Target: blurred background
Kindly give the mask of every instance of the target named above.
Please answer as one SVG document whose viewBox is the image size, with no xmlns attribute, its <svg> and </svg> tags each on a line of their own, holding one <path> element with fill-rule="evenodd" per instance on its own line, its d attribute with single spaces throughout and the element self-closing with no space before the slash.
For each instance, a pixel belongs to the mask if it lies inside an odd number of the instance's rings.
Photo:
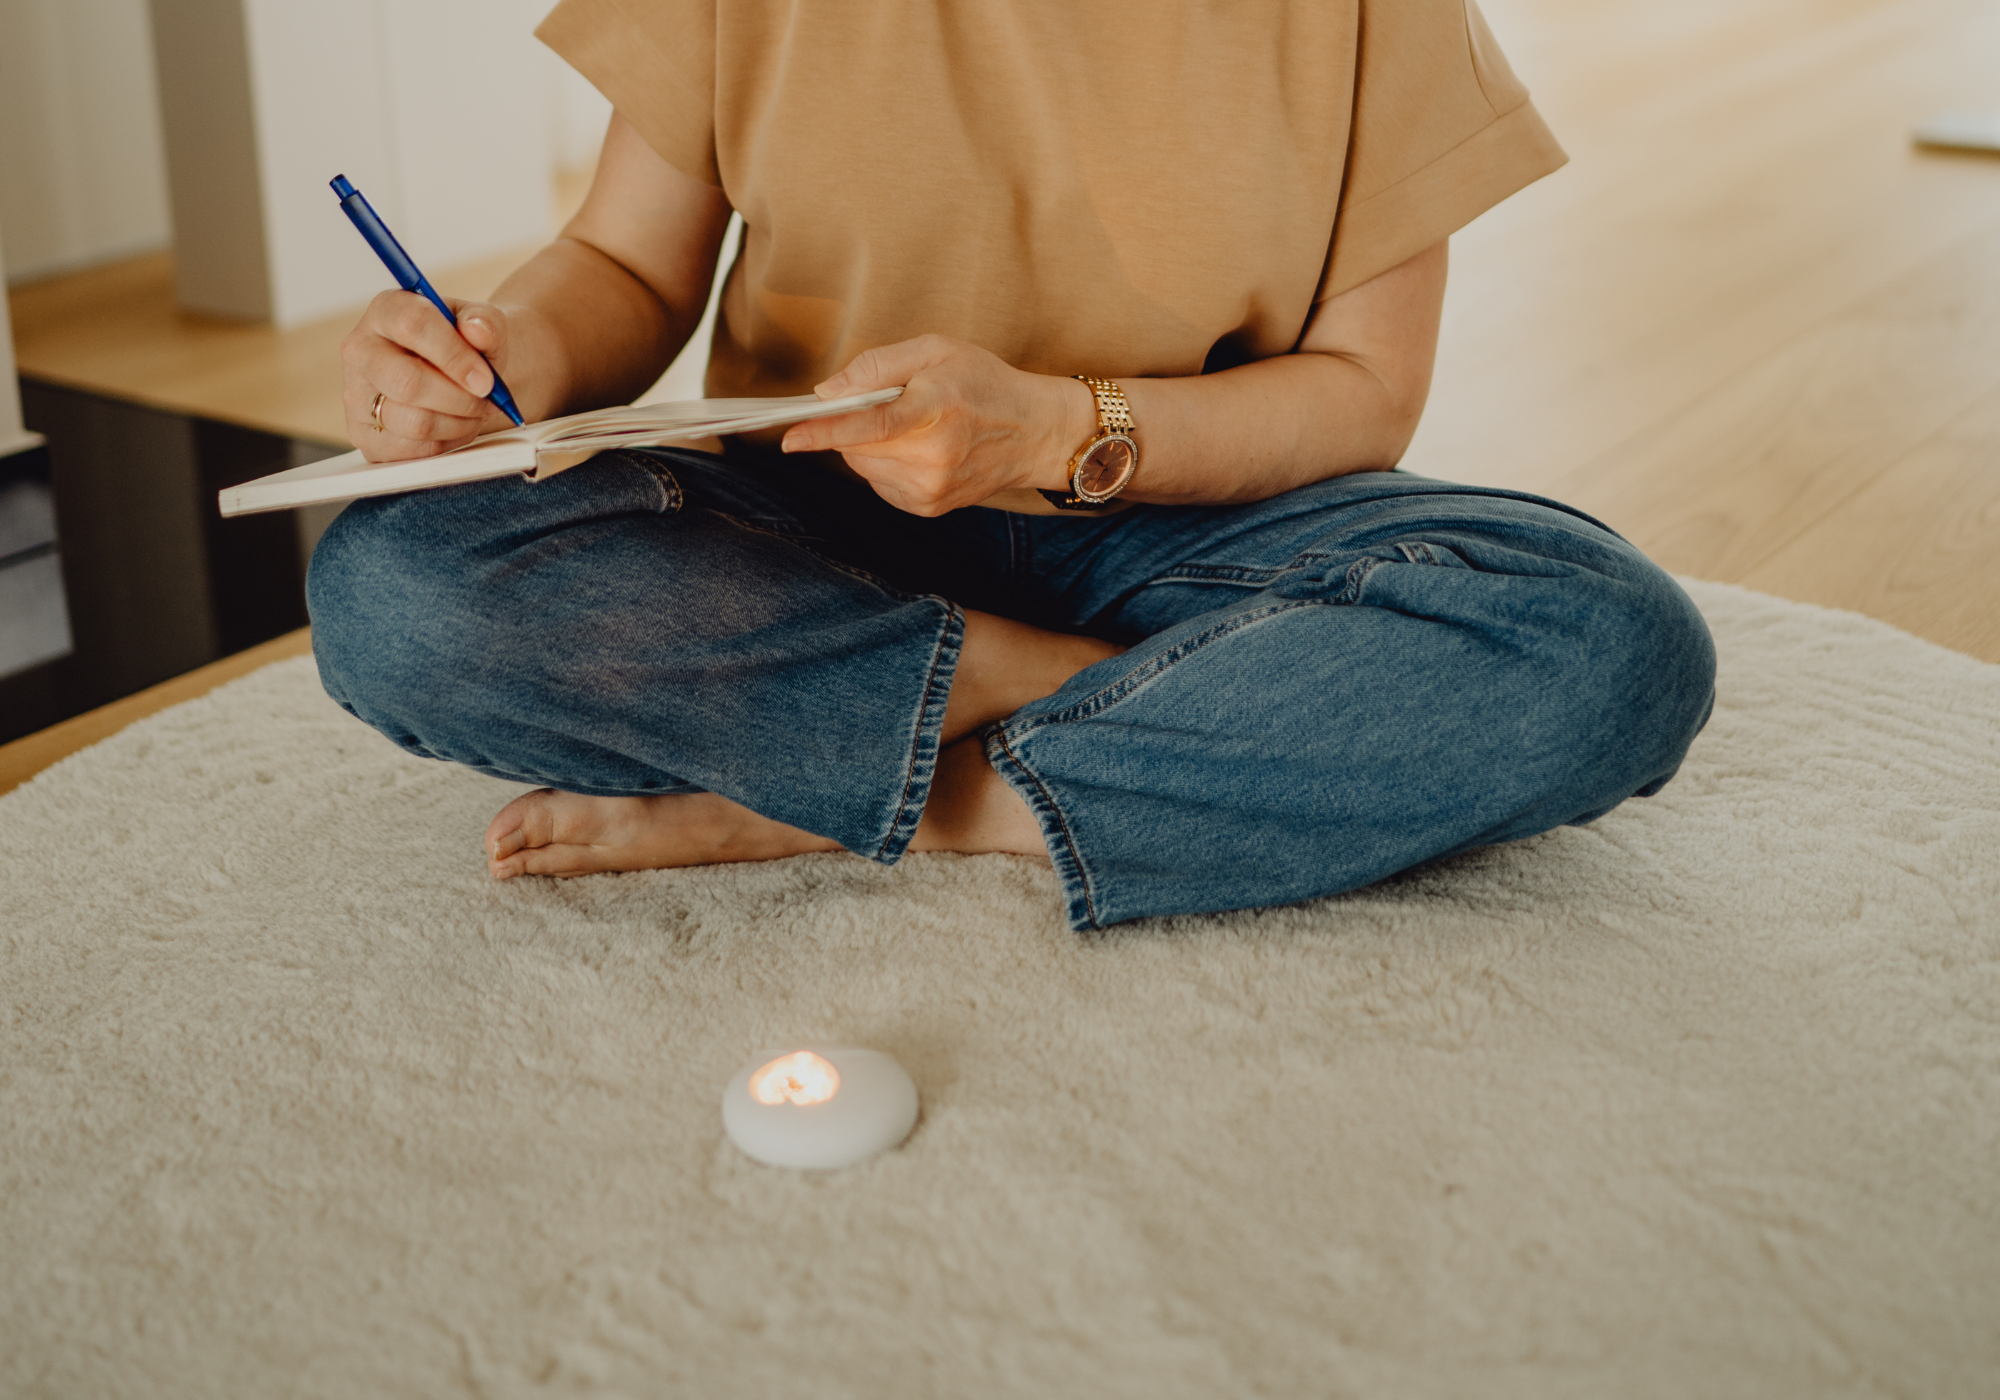
<svg viewBox="0 0 2000 1400">
<path fill-rule="evenodd" d="M 1591 511 L 1676 571 L 1875 615 L 1949 647 L 2000 660 L 2000 157 L 1920 146 L 1912 132 L 1944 112 L 2000 113 L 2000 5 L 1990 0 L 1487 0 L 1482 9 L 1573 162 L 1459 235 L 1433 403 L 1405 469 L 1551 495 Z M 346 448 L 336 347 L 361 305 L 388 282 L 325 188 L 336 172 L 355 179 L 446 294 L 483 296 L 580 201 L 608 113 L 601 98 L 530 37 L 549 0 L 0 0 L 0 247 L 18 378 L 0 358 L 0 743 L 303 626 L 302 564 L 326 512 L 219 520 L 216 489 Z M 698 395 L 706 327 L 651 397 Z"/>
<path fill-rule="evenodd" d="M 0 0 L 0 243 L 21 377 L 19 401 L 0 384 L 0 743 L 304 625 L 302 563 L 333 510 L 221 521 L 212 502 L 220 487 L 346 450 L 336 347 L 358 308 L 388 282 L 325 188 L 335 172 L 354 178 L 447 294 L 482 295 L 554 230 L 583 196 L 609 114 L 609 104 L 531 36 L 549 0 L 368 0 L 313 6 L 260 0 Z M 674 381 L 698 393 L 700 351 Z"/>
</svg>

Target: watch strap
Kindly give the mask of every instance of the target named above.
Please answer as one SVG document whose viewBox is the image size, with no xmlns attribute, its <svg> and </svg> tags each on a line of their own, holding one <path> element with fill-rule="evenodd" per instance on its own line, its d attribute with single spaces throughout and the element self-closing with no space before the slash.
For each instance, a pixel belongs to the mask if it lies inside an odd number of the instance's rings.
<svg viewBox="0 0 2000 1400">
<path fill-rule="evenodd" d="M 1100 436 L 1109 433 L 1132 433 L 1134 426 L 1128 402 L 1121 388 L 1113 381 L 1080 375 L 1071 376 L 1093 390 L 1098 413 Z"/>
<path fill-rule="evenodd" d="M 1087 501 L 1071 492 L 1045 488 L 1037 488 L 1040 494 L 1060 510 L 1079 512 L 1094 512 L 1106 509 L 1113 505 L 1113 500 L 1095 501 Z"/>
<path fill-rule="evenodd" d="M 1121 388 L 1113 381 L 1082 375 L 1072 375 L 1073 379 L 1083 383 L 1092 390 L 1098 415 L 1098 432 L 1072 460 L 1072 468 L 1101 439 L 1114 434 L 1130 435 L 1135 427 L 1128 402 Z M 1091 512 L 1108 508 L 1116 497 L 1094 501 L 1085 499 L 1074 492 L 1039 488 L 1041 494 L 1059 509 L 1068 511 Z"/>
</svg>

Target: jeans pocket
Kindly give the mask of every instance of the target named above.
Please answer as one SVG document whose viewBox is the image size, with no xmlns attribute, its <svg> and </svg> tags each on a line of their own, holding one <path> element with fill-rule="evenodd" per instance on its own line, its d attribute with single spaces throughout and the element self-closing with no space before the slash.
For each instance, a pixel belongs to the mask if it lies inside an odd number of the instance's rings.
<svg viewBox="0 0 2000 1400">
<path fill-rule="evenodd" d="M 590 461 L 639 469 L 649 477 L 659 492 L 659 500 L 653 508 L 659 514 L 679 514 L 685 504 L 685 496 L 679 481 L 672 468 L 671 461 L 665 453 L 649 449 L 613 449 L 599 454 Z"/>
</svg>

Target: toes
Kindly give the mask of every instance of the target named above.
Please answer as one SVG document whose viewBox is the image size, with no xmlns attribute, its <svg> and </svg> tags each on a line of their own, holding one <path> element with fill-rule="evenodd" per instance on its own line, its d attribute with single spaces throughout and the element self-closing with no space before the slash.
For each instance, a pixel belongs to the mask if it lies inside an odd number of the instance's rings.
<svg viewBox="0 0 2000 1400">
<path fill-rule="evenodd" d="M 556 795 L 552 789 L 539 789 L 516 798 L 500 810 L 485 833 L 485 848 L 497 875 L 499 865 L 522 848 L 546 845 L 553 838 L 553 819 L 549 810 L 549 800 Z"/>
<path fill-rule="evenodd" d="M 515 874 L 558 876 L 591 873 L 619 868 L 618 864 L 606 860 L 598 848 L 581 845 L 554 844 L 524 849 L 502 862 Z"/>
<path fill-rule="evenodd" d="M 765 859 L 833 845 L 766 822 L 786 839 L 770 848 L 740 841 L 726 852 L 708 809 L 718 804 L 741 817 L 746 813 L 724 799 L 703 795 L 677 795 L 670 797 L 598 797 L 541 789 L 514 799 L 492 821 L 485 836 L 490 873 L 499 880 L 526 875 L 565 876 L 707 863 L 720 859 Z"/>
<path fill-rule="evenodd" d="M 485 834 L 489 871 L 494 878 L 503 880 L 525 875 L 564 876 L 621 868 L 594 845 L 578 842 L 577 797 L 544 787 L 514 799 L 496 815 Z M 559 830 L 566 820 L 570 829 Z M 570 838 L 559 842 L 558 835 Z"/>
<path fill-rule="evenodd" d="M 552 847 L 532 847 L 516 851 L 504 857 L 489 859 L 489 871 L 496 880 L 504 880 L 527 875 L 557 875 L 567 873 L 580 873 L 576 862 L 569 858 L 576 848 L 556 846 Z"/>
</svg>

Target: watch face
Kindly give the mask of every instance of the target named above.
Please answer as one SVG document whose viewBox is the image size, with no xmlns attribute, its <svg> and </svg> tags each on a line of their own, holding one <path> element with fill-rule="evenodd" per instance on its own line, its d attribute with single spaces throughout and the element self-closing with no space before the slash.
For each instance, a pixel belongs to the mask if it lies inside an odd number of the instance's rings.
<svg viewBox="0 0 2000 1400">
<path fill-rule="evenodd" d="M 1136 465 L 1136 451 L 1129 439 L 1114 435 L 1094 445 L 1079 464 L 1073 476 L 1073 490 L 1086 500 L 1108 499 L 1126 484 Z"/>
</svg>

